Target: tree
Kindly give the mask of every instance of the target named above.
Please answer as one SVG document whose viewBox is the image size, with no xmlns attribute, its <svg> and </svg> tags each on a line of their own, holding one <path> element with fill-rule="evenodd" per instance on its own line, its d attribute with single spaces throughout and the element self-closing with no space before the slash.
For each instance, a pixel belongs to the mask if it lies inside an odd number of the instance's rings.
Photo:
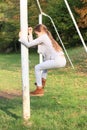
<svg viewBox="0 0 87 130">
<path fill-rule="evenodd" d="M 80 8 L 75 8 L 75 10 L 79 15 L 78 24 L 80 28 L 87 28 L 87 0 L 81 0 L 82 2 L 82 7 Z"/>
<path fill-rule="evenodd" d="M 13 50 L 13 49 L 17 50 L 17 45 L 16 47 L 17 39 L 18 34 L 17 33 L 19 29 L 19 1 L 15 0 L 3 0 L 5 1 L 0 1 L 0 11 L 1 9 L 0 16 L 0 51 L 4 51 L 7 50 L 8 46 L 10 48 L 9 51 Z"/>
<path fill-rule="evenodd" d="M 77 18 L 79 28 L 81 29 L 83 36 L 86 42 L 87 40 L 87 0 L 80 0 L 82 4 L 80 4 L 82 5 L 76 8 L 75 9 L 75 10 L 78 15 L 78 20 Z"/>
<path fill-rule="evenodd" d="M 18 47 L 19 47 L 18 40 L 18 33 L 20 28 L 19 23 L 19 0 L 1 0 L 0 3 L 0 51 L 4 51 L 8 49 L 9 47 L 16 51 L 17 51 Z M 40 0 L 40 3 L 43 11 L 52 17 L 56 26 L 63 41 L 66 46 L 75 46 L 80 44 L 81 43 L 78 35 L 71 19 L 67 9 L 65 5 L 64 0 Z M 87 23 L 87 2 L 86 2 L 87 0 L 79 0 L 71 1 L 73 0 L 68 0 L 70 6 L 73 13 L 82 33 L 85 40 L 87 40 L 86 38 L 87 32 L 86 33 Z M 36 3 L 36 0 L 28 0 L 28 6 L 29 14 L 28 19 L 29 17 L 29 21 L 28 25 L 34 27 L 37 23 L 38 25 L 38 18 L 39 12 L 38 7 Z M 43 19 L 43 23 L 47 26 L 52 33 L 55 39 L 58 40 L 57 36 L 52 25 L 52 24 L 48 18 L 44 17 Z"/>
</svg>

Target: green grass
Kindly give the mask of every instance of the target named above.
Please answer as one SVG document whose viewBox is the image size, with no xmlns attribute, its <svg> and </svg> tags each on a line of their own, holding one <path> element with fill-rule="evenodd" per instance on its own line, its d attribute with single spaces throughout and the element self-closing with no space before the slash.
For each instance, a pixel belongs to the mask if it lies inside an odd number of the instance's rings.
<svg viewBox="0 0 87 130">
<path fill-rule="evenodd" d="M 87 130 L 87 55 L 84 50 L 84 49 L 80 47 L 81 48 L 69 49 L 68 52 L 69 54 L 75 67 L 74 71 L 70 65 L 68 61 L 67 62 L 67 66 L 64 68 L 54 70 L 50 70 L 48 74 L 47 83 L 45 89 L 45 95 L 42 97 L 31 97 L 31 117 L 28 124 L 24 124 L 22 116 L 22 96 L 17 97 L 13 95 L 12 98 L 8 98 L 1 96 L 0 99 L 0 130 Z M 21 58 L 20 54 L 0 54 L 0 91 L 5 93 L 7 92 L 10 94 L 8 95 L 16 93 L 17 94 L 21 92 Z M 35 80 L 34 71 L 34 67 L 38 62 L 38 55 L 35 53 L 30 53 L 29 64 L 30 62 L 30 88 L 32 91 L 35 87 L 34 84 L 33 84 Z"/>
</svg>

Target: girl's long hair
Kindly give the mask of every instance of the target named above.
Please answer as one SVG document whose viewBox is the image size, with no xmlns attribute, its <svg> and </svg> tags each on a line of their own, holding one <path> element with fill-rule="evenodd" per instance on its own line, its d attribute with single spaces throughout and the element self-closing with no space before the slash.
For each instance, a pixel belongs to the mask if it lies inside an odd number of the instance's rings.
<svg viewBox="0 0 87 130">
<path fill-rule="evenodd" d="M 46 32 L 52 43 L 52 44 L 56 51 L 62 51 L 62 49 L 55 39 L 53 37 L 51 33 L 50 34 L 50 30 L 49 32 L 46 26 L 42 24 L 38 24 L 34 29 L 34 31 L 41 32 L 42 31 Z"/>
</svg>

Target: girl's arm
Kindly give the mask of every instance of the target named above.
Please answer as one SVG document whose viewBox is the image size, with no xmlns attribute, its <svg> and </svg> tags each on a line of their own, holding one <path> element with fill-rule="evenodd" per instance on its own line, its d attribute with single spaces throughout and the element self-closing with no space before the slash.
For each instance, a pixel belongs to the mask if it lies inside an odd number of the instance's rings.
<svg viewBox="0 0 87 130">
<path fill-rule="evenodd" d="M 37 38 L 36 39 L 31 41 L 32 42 L 28 42 L 28 40 L 23 39 L 25 38 L 20 37 L 19 41 L 24 45 L 29 48 L 40 44 L 43 42 L 43 36 L 41 36 Z"/>
<path fill-rule="evenodd" d="M 33 41 L 33 35 L 31 34 L 28 35 L 28 40 L 29 42 Z"/>
<path fill-rule="evenodd" d="M 32 36 L 33 28 L 31 27 L 28 28 L 28 32 L 29 36 L 28 34 L 28 39 L 24 39 L 22 35 L 22 32 L 19 32 L 19 41 L 24 45 L 29 48 L 30 47 L 32 47 L 38 45 L 42 43 L 44 39 L 43 38 L 45 37 L 41 36 L 39 37 L 34 40 L 33 39 L 33 34 Z"/>
</svg>

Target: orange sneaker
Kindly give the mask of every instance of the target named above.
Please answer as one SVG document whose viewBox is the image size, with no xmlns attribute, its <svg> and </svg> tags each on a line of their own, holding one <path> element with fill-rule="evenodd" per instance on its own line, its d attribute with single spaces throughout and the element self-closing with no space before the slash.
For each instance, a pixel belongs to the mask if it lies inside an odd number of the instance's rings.
<svg viewBox="0 0 87 130">
<path fill-rule="evenodd" d="M 43 88 L 37 87 L 35 91 L 30 92 L 30 96 L 43 96 L 44 95 L 44 91 Z"/>
</svg>

